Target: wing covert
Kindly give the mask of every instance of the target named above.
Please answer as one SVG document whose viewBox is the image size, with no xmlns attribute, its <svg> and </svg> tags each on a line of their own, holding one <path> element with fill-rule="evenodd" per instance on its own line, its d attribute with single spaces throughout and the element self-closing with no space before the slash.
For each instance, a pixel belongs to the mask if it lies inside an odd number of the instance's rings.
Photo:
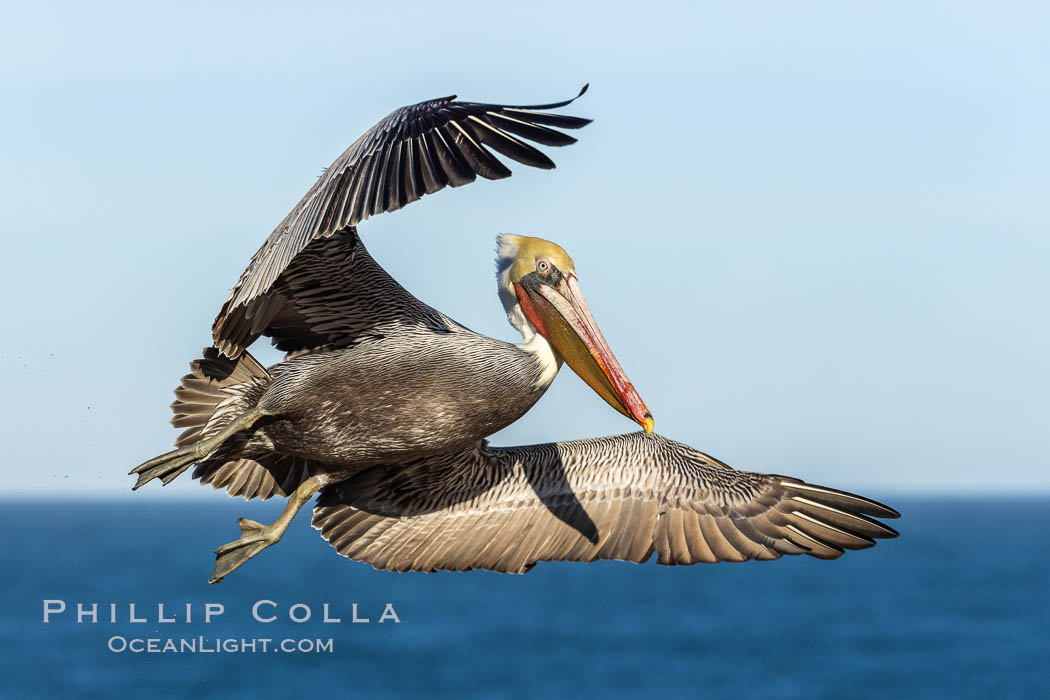
<svg viewBox="0 0 1050 700">
<path fill-rule="evenodd" d="M 372 258 L 354 231 L 350 230 L 317 240 L 292 260 L 270 289 L 245 308 L 245 313 L 231 316 L 225 331 L 225 339 L 230 347 L 245 348 L 260 335 L 267 335 L 279 350 L 296 354 L 347 347 L 367 337 L 378 337 L 407 326 L 423 327 L 437 333 L 448 333 L 454 322 L 416 298 L 399 284 Z"/>
</svg>

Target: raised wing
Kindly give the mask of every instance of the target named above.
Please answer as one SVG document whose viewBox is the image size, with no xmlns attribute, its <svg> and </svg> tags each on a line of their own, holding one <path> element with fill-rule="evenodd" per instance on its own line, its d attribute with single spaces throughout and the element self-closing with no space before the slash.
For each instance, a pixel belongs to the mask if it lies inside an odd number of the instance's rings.
<svg viewBox="0 0 1050 700">
<path fill-rule="evenodd" d="M 265 241 L 233 289 L 213 325 L 214 343 L 226 355 L 235 359 L 243 350 L 245 337 L 237 338 L 234 329 L 264 325 L 258 304 L 299 253 L 316 240 L 350 228 L 373 214 L 394 210 L 448 185 L 457 187 L 474 181 L 477 175 L 494 180 L 511 176 L 511 172 L 488 148 L 523 164 L 548 169 L 555 167 L 553 161 L 526 141 L 552 146 L 565 146 L 577 140 L 553 127 L 575 129 L 587 125 L 591 120 L 546 112 L 570 104 L 573 100 L 534 106 L 511 106 L 455 101 L 453 96 L 404 107 L 391 113 L 358 139 L 331 165 Z"/>
<path fill-rule="evenodd" d="M 401 467 L 376 467 L 322 492 L 312 523 L 341 554 L 385 570 L 488 570 L 523 573 L 540 561 L 615 559 L 643 563 L 656 551 L 660 565 L 777 559 L 784 554 L 806 554 L 825 559 L 837 558 L 846 550 L 874 546 L 874 538 L 893 537 L 898 533 L 868 516 L 895 518 L 899 513 L 869 499 L 787 477 L 738 471 L 687 446 L 659 436 L 639 434 L 518 448 L 469 450 L 420 460 Z"/>
</svg>

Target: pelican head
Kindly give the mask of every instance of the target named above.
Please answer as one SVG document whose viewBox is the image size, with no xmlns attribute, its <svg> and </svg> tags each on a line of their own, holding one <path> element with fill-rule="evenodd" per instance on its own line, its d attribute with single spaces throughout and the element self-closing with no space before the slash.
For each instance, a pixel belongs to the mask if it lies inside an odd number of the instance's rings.
<svg viewBox="0 0 1050 700">
<path fill-rule="evenodd" d="M 643 426 L 647 434 L 652 432 L 655 421 L 608 346 L 591 313 L 580 290 L 573 260 L 560 246 L 544 239 L 510 234 L 497 236 L 497 272 L 500 296 L 511 324 L 521 332 L 528 348 L 537 341 L 550 348 L 557 363 L 563 360 L 597 393 L 616 410 Z"/>
</svg>

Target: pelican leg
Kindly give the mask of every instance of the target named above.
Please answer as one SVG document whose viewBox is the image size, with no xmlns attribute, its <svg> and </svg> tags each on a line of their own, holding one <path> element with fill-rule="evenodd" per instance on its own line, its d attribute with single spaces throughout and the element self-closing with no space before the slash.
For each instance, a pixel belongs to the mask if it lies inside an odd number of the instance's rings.
<svg viewBox="0 0 1050 700">
<path fill-rule="evenodd" d="M 217 549 L 215 567 L 209 583 L 219 583 L 223 578 L 269 546 L 279 541 L 298 512 L 320 489 L 321 485 L 316 477 L 310 477 L 302 483 L 288 499 L 285 509 L 273 524 L 266 525 L 244 518 L 237 520 L 243 534 L 239 540 L 223 545 Z"/>
<path fill-rule="evenodd" d="M 215 435 L 182 448 L 158 456 L 134 468 L 129 474 L 138 474 L 138 478 L 131 490 L 136 490 L 155 478 L 160 478 L 165 485 L 177 477 L 191 465 L 204 459 L 219 447 L 223 442 L 236 433 L 249 428 L 263 416 L 257 408 L 253 408 L 233 421 Z"/>
</svg>

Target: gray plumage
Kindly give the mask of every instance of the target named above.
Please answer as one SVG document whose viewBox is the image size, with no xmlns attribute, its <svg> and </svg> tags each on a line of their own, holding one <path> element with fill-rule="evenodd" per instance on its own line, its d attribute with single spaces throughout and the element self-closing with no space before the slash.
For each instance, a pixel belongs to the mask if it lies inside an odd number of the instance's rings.
<svg viewBox="0 0 1050 700">
<path fill-rule="evenodd" d="M 535 357 L 514 345 L 478 334 L 450 322 L 447 332 L 437 332 L 425 326 L 402 328 L 398 334 L 375 339 L 367 338 L 346 349 L 308 354 L 290 359 L 273 368 L 273 380 L 257 404 L 264 415 L 275 417 L 258 429 L 271 439 L 277 451 L 323 461 L 340 469 L 340 474 L 381 463 L 398 462 L 469 445 L 517 420 L 542 396 L 548 385 L 539 383 L 541 368 Z"/>
</svg>

